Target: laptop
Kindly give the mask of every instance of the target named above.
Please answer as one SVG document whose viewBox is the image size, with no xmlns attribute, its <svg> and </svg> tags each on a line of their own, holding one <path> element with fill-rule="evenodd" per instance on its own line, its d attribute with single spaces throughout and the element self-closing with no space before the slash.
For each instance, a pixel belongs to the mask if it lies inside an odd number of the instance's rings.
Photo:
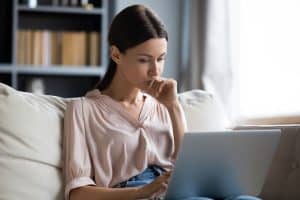
<svg viewBox="0 0 300 200">
<path fill-rule="evenodd" d="M 167 200 L 175 200 L 194 196 L 207 197 L 217 199 L 221 199 L 226 197 L 242 195 L 249 195 L 258 196 L 260 193 L 276 150 L 280 139 L 280 129 L 270 130 L 249 130 L 233 131 L 211 132 L 187 133 L 185 135 L 176 161 L 174 170 L 171 176 L 168 189 L 165 198 Z"/>
</svg>

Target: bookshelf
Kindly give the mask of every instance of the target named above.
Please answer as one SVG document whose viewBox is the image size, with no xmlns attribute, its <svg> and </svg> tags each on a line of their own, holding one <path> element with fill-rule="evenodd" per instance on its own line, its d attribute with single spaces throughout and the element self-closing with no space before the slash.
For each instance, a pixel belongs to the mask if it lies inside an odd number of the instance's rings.
<svg viewBox="0 0 300 200">
<path fill-rule="evenodd" d="M 77 0 L 37 0 L 34 7 L 29 6 L 29 0 L 14 0 L 12 1 L 0 1 L 0 21 L 2 25 L 0 27 L 0 42 L 1 46 L 0 53 L 0 81 L 22 91 L 31 91 L 33 82 L 37 80 L 43 83 L 44 93 L 66 97 L 75 97 L 84 95 L 86 91 L 92 88 L 105 73 L 108 62 L 108 49 L 106 41 L 110 17 L 113 9 L 113 1 L 109 0 L 91 0 L 87 1 Z M 86 5 L 81 5 L 82 1 L 90 3 Z"/>
<path fill-rule="evenodd" d="M 28 6 L 20 5 L 19 5 L 17 9 L 21 12 L 27 12 L 46 13 L 60 13 L 64 14 L 68 13 L 73 14 L 94 15 L 101 15 L 106 12 L 105 11 L 105 10 L 101 8 L 93 8 L 92 10 L 88 10 L 80 8 L 75 8 L 71 7 L 66 9 L 65 7 L 59 6 L 53 6 L 41 5 L 34 8 L 29 8 Z"/>
</svg>

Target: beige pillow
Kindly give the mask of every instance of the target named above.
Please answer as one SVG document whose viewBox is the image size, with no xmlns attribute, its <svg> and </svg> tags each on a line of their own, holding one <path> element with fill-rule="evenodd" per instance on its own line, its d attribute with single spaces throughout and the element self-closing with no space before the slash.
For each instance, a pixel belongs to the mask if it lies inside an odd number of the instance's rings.
<svg viewBox="0 0 300 200">
<path fill-rule="evenodd" d="M 0 175 L 1 179 L 0 184 L 0 199 L 7 199 L 11 200 L 18 199 L 41 199 L 46 200 L 63 199 L 61 168 L 62 164 L 61 159 L 62 130 L 64 110 L 66 106 L 66 100 L 58 97 L 42 95 L 40 96 L 17 91 L 12 88 L 0 83 Z"/>
<path fill-rule="evenodd" d="M 179 95 L 179 100 L 184 110 L 187 121 L 187 126 L 189 131 L 216 131 L 225 130 L 227 125 L 228 121 L 222 108 L 220 103 L 214 97 L 211 93 L 201 90 L 189 90 L 191 91 L 184 92 Z"/>
</svg>

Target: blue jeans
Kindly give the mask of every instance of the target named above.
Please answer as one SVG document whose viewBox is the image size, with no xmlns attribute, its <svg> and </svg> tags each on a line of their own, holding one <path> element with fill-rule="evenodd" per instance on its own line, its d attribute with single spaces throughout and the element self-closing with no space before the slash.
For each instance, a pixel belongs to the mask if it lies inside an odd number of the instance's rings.
<svg viewBox="0 0 300 200">
<path fill-rule="evenodd" d="M 150 183 L 163 173 L 165 172 L 164 169 L 158 166 L 150 166 L 147 168 L 141 173 L 131 178 L 126 181 L 120 183 L 113 187 L 120 188 L 131 187 L 135 187 L 145 185 Z M 261 199 L 256 197 L 244 195 L 242 195 L 235 197 L 230 197 L 224 199 L 226 200 L 261 200 Z M 213 199 L 205 197 L 188 197 L 180 200 L 213 200 Z"/>
<path fill-rule="evenodd" d="M 126 181 L 120 183 L 113 187 L 120 188 L 129 187 L 133 187 L 145 185 L 150 183 L 156 179 L 154 178 L 156 178 L 165 172 L 165 170 L 159 166 L 153 165 L 154 166 L 150 166 L 147 168 L 141 173 L 131 178 Z"/>
<path fill-rule="evenodd" d="M 261 200 L 261 199 L 256 197 L 245 195 L 241 195 L 236 197 L 225 198 L 225 200 Z M 214 199 L 203 197 L 187 197 L 189 198 L 180 199 L 183 200 L 212 200 Z"/>
</svg>

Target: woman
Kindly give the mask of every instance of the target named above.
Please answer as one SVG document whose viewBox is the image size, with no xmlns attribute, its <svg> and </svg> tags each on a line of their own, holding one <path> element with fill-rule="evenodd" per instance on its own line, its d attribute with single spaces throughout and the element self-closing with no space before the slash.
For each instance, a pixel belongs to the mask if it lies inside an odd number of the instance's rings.
<svg viewBox="0 0 300 200">
<path fill-rule="evenodd" d="M 107 72 L 97 88 L 87 93 L 85 97 L 71 102 L 67 107 L 65 118 L 65 170 L 64 168 L 66 183 L 65 194 L 66 200 L 121 199 L 148 199 L 160 197 L 166 190 L 170 174 L 186 128 L 183 112 L 177 99 L 177 86 L 175 80 L 167 79 L 161 77 L 167 52 L 168 35 L 163 25 L 155 14 L 146 7 L 139 5 L 127 7 L 114 18 L 109 33 L 110 54 L 111 58 Z"/>
</svg>

